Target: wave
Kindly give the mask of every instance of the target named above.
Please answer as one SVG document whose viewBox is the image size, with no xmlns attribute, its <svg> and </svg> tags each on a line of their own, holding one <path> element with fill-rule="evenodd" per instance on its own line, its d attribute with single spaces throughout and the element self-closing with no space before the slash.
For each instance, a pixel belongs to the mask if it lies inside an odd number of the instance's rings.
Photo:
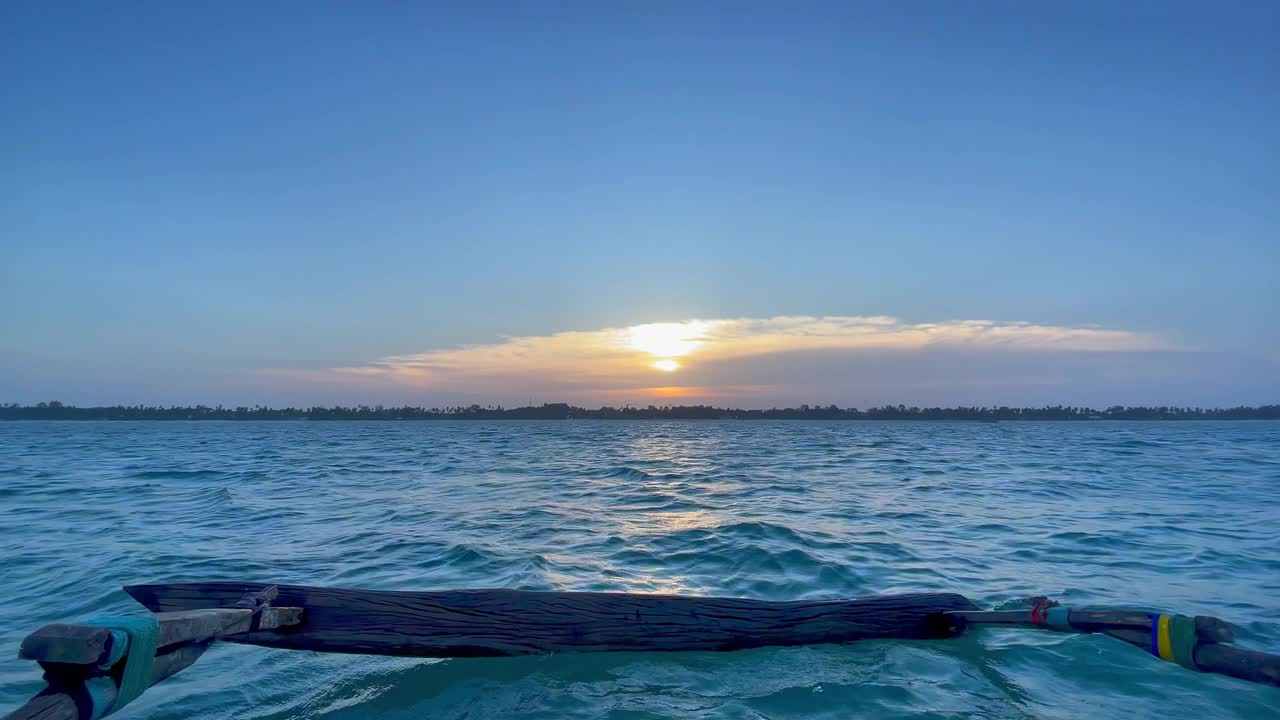
<svg viewBox="0 0 1280 720">
<path fill-rule="evenodd" d="M 376 428 L 346 423 L 212 425 L 174 431 L 170 424 L 13 425 L 0 434 L 0 564 L 15 591 L 0 601 L 0 627 L 18 633 L 49 623 L 138 610 L 117 588 L 133 582 L 234 579 L 396 589 L 488 587 L 691 593 L 786 600 L 844 597 L 890 591 L 955 590 L 982 602 L 1047 593 L 1069 603 L 1120 606 L 1142 603 L 1228 618 L 1255 647 L 1280 647 L 1277 544 L 1280 540 L 1280 427 L 1260 424 L 1114 426 L 1090 424 L 919 425 L 726 423 L 620 423 L 486 425 L 407 423 Z M 280 653 L 230 647 L 208 655 L 149 712 L 155 717 L 300 717 L 330 720 L 376 716 L 716 717 L 925 716 L 1024 718 L 1037 713 L 1084 717 L 1152 706 L 1147 675 L 1160 667 L 1130 664 L 1129 647 L 1101 639 L 979 633 L 946 643 L 869 643 L 714 654 L 600 656 L 396 665 L 400 660 Z M 1270 697 L 1185 674 L 1183 683 L 1161 684 L 1161 720 L 1266 716 Z M 0 684 L 0 706 L 12 707 L 38 675 Z M 244 697 L 246 672 L 264 679 Z"/>
<path fill-rule="evenodd" d="M 636 481 L 641 481 L 654 479 L 654 476 L 642 470 L 636 468 L 623 466 L 625 467 L 617 467 L 604 472 L 598 477 L 607 478 L 619 478 Z"/>
</svg>

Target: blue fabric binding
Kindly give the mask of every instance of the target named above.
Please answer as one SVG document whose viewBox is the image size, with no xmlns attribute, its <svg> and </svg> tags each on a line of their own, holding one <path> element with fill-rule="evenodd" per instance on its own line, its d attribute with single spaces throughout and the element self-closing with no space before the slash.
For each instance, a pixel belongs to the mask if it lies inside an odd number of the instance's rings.
<svg viewBox="0 0 1280 720">
<path fill-rule="evenodd" d="M 1070 631 L 1074 630 L 1069 621 L 1070 608 L 1057 606 L 1048 609 L 1045 615 L 1047 626 L 1053 629 L 1061 631 Z"/>
<path fill-rule="evenodd" d="M 159 639 L 159 623 L 153 617 L 104 617 L 89 620 L 82 624 L 105 628 L 126 633 L 128 638 L 124 660 L 125 665 L 120 677 L 120 684 L 114 702 L 99 715 L 95 698 L 95 718 L 120 709 L 142 694 L 151 685 L 151 674 Z"/>
</svg>

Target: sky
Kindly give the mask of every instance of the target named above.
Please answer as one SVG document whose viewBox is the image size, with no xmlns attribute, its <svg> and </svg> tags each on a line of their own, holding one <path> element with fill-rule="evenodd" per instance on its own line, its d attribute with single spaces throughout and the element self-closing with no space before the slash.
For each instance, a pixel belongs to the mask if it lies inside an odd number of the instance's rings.
<svg viewBox="0 0 1280 720">
<path fill-rule="evenodd" d="M 897 3 L 34 3 L 0 5 L 0 402 L 272 404 L 709 403 L 741 407 L 804 404 L 1259 404 L 1280 401 L 1280 5 L 1270 2 L 907 2 Z"/>
</svg>

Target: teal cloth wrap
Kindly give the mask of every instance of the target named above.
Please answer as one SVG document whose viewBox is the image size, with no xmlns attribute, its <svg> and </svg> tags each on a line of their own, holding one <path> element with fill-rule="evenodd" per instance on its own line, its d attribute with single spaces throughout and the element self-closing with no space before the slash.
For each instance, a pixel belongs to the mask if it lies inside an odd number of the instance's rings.
<svg viewBox="0 0 1280 720">
<path fill-rule="evenodd" d="M 1195 662 L 1195 652 L 1198 642 L 1194 618 L 1181 615 L 1169 615 L 1169 644 L 1173 657 L 1173 662 L 1192 670 L 1200 670 Z"/>
<path fill-rule="evenodd" d="M 109 670 L 124 657 L 128 649 L 129 643 L 129 636 L 124 630 L 111 630 L 112 641 L 109 656 L 99 662 L 98 667 L 102 670 Z"/>
<path fill-rule="evenodd" d="M 1070 631 L 1074 630 L 1069 621 L 1070 608 L 1057 606 L 1048 609 L 1045 615 L 1046 625 L 1053 629 L 1061 631 Z"/>
<path fill-rule="evenodd" d="M 142 694 L 151 685 L 151 674 L 159 639 L 159 624 L 153 617 L 103 617 L 89 620 L 82 624 L 122 631 L 128 635 L 127 652 L 124 659 L 125 663 L 114 703 L 100 712 L 95 698 L 94 718 L 119 710 Z"/>
<path fill-rule="evenodd" d="M 111 705 L 109 694 L 116 689 L 114 680 L 106 675 L 85 679 L 84 686 L 91 704 L 91 711 L 90 720 L 97 720 L 105 715 L 110 711 Z"/>
</svg>

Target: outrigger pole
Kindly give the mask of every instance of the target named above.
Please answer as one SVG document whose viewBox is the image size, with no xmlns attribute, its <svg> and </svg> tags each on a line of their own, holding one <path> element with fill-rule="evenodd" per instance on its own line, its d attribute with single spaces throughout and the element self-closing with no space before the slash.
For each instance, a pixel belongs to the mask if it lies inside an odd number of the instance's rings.
<svg viewBox="0 0 1280 720">
<path fill-rule="evenodd" d="M 1032 598 L 1030 611 L 983 611 L 962 595 L 947 593 L 882 596 L 851 600 L 774 602 L 757 600 L 636 594 L 468 590 L 429 592 L 396 592 L 240 583 L 187 583 L 126 587 L 126 591 L 155 614 L 140 618 L 102 618 L 75 625 L 47 625 L 24 639 L 18 656 L 41 663 L 48 687 L 10 715 L 7 720 L 94 720 L 120 710 L 146 689 L 194 663 L 216 641 L 316 651 L 425 657 L 478 657 L 566 652 L 731 650 L 755 647 L 845 642 L 873 638 L 923 639 L 952 637 L 972 625 L 1005 625 L 1110 635 L 1188 668 L 1280 687 L 1280 656 L 1235 647 L 1230 626 L 1216 618 L 1155 614 L 1125 610 L 1070 610 L 1044 598 Z"/>
<path fill-rule="evenodd" d="M 1037 628 L 1076 633 L 1101 633 L 1136 646 L 1162 659 L 1196 671 L 1221 674 L 1252 682 L 1280 687 L 1280 656 L 1234 646 L 1234 633 L 1226 622 L 1211 616 L 1186 616 L 1127 610 L 1101 610 L 1071 609 L 1040 595 L 1027 600 L 1032 610 L 996 611 L 956 611 L 943 614 L 954 622 L 957 633 L 967 625 L 995 625 Z"/>
</svg>

